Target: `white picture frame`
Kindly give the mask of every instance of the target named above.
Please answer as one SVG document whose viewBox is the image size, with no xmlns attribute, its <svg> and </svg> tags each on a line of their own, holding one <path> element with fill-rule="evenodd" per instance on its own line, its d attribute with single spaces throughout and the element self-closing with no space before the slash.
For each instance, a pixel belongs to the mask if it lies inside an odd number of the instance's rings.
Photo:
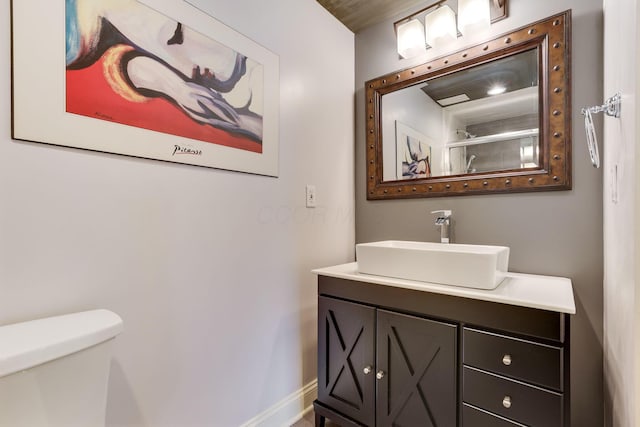
<svg viewBox="0 0 640 427">
<path fill-rule="evenodd" d="M 12 0 L 12 138 L 22 140 L 124 155 L 277 177 L 278 173 L 279 121 L 279 58 L 275 54 L 184 1 L 176 0 L 100 0 L 117 4 L 129 1 L 147 7 L 246 57 L 262 66 L 262 120 L 261 139 L 259 152 L 125 124 L 104 119 L 68 112 L 66 107 L 67 85 L 65 6 L 65 2 L 52 2 L 44 0 Z"/>
</svg>

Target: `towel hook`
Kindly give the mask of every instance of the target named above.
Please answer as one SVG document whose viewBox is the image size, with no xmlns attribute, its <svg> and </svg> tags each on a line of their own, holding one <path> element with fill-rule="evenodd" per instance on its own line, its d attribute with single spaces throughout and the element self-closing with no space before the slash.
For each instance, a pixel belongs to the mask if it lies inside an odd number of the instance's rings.
<svg viewBox="0 0 640 427">
<path fill-rule="evenodd" d="M 621 93 L 616 93 L 615 95 L 607 99 L 603 105 L 584 108 L 581 111 L 585 121 L 585 129 L 587 140 L 588 149 L 592 164 L 595 168 L 599 168 L 600 162 L 599 153 L 597 143 L 597 138 L 593 122 L 592 114 L 600 113 L 602 112 L 609 116 L 618 118 L 620 117 L 621 105 Z"/>
</svg>

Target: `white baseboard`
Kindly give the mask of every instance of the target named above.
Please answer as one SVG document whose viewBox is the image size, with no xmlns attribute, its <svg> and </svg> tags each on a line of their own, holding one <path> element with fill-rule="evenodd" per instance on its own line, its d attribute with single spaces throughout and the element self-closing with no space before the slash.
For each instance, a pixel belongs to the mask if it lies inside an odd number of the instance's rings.
<svg viewBox="0 0 640 427">
<path fill-rule="evenodd" d="M 274 405 L 250 420 L 239 427 L 289 427 L 299 420 L 312 409 L 312 403 L 317 397 L 317 380 L 314 380 L 295 392 L 286 397 Z"/>
</svg>

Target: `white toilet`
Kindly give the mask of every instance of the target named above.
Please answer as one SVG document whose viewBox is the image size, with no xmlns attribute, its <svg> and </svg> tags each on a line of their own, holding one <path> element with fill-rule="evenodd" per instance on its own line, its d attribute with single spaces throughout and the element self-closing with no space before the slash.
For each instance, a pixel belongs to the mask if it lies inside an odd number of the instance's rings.
<svg viewBox="0 0 640 427">
<path fill-rule="evenodd" d="M 93 310 L 78 313 L 24 322 L 0 327 L 0 427 L 104 427 L 108 380 L 113 340 L 123 329 L 122 318 L 109 310 Z"/>
</svg>

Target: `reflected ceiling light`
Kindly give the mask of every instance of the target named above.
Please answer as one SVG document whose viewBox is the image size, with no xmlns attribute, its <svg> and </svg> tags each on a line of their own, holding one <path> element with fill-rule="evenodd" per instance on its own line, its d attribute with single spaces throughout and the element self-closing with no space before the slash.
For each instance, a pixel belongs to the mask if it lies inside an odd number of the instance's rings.
<svg viewBox="0 0 640 427">
<path fill-rule="evenodd" d="M 455 12 L 448 5 L 442 5 L 442 6 L 427 14 L 425 18 L 426 36 L 426 43 L 431 46 L 452 41 L 457 38 L 457 33 Z"/>
<path fill-rule="evenodd" d="M 426 52 L 424 27 L 420 20 L 412 19 L 407 22 L 400 24 L 397 28 L 397 51 L 402 58 L 409 58 L 417 56 Z"/>
<path fill-rule="evenodd" d="M 458 0 L 458 29 L 463 36 L 487 29 L 490 25 L 491 21 L 490 12 L 490 0 Z"/>
<path fill-rule="evenodd" d="M 507 0 L 456 0 L 439 0 L 416 12 L 399 20 L 394 23 L 397 39 L 397 48 L 399 55 L 403 58 L 409 58 L 424 54 L 427 49 L 437 44 L 442 44 L 456 39 L 459 34 L 468 35 L 485 29 L 492 23 L 507 17 Z M 421 29 L 423 20 L 425 24 Z M 456 13 L 458 14 L 456 25 Z M 453 10 L 451 6 L 458 9 Z"/>
<path fill-rule="evenodd" d="M 487 91 L 487 94 L 490 95 L 497 95 L 506 92 L 507 88 L 504 86 L 499 85 L 495 85 Z"/>
</svg>

